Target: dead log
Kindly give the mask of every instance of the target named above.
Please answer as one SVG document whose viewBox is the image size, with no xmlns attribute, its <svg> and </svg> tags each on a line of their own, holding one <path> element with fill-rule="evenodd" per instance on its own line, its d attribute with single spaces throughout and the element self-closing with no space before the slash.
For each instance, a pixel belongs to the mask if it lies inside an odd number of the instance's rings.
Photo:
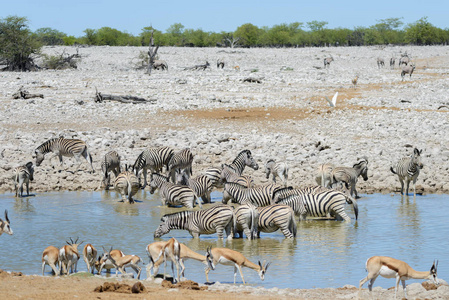
<svg viewBox="0 0 449 300">
<path fill-rule="evenodd" d="M 152 31 L 151 34 L 151 39 L 150 37 L 148 56 L 149 54 L 149 62 L 147 72 L 150 76 L 151 74 L 151 70 L 153 69 L 153 65 L 155 61 L 155 57 L 156 57 L 159 46 L 159 45 L 154 48 L 154 41 L 153 37 L 154 31 Z"/>
<path fill-rule="evenodd" d="M 262 83 L 261 79 L 256 78 L 252 77 L 248 77 L 241 80 L 244 82 L 257 83 Z"/>
<path fill-rule="evenodd" d="M 96 95 L 94 101 L 100 103 L 101 103 L 105 101 L 115 101 L 123 103 L 130 103 L 134 104 L 147 103 L 152 103 L 156 102 L 156 100 L 150 99 L 150 100 L 134 96 L 127 95 L 125 96 L 120 96 L 108 94 L 103 94 L 97 90 L 96 91 Z"/>
<path fill-rule="evenodd" d="M 206 68 L 210 67 L 210 65 L 208 61 L 207 60 L 205 64 L 197 65 L 196 65 L 192 67 L 187 67 L 183 69 L 185 70 L 198 70 L 202 69 L 203 71 L 207 69 Z"/>
<path fill-rule="evenodd" d="M 23 89 L 23 87 L 21 87 L 17 92 L 12 95 L 13 97 L 13 99 L 22 99 L 39 98 L 44 98 L 44 95 L 42 94 L 32 94 L 28 92 L 29 91 Z"/>
<path fill-rule="evenodd" d="M 449 106 L 445 105 L 442 105 L 438 107 L 438 111 L 439 110 L 443 108 L 449 109 Z"/>
</svg>

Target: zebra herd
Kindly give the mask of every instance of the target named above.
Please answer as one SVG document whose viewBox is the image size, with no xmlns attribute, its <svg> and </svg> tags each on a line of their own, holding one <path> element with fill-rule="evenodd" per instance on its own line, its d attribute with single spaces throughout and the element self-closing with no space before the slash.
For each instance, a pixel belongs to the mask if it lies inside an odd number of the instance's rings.
<svg viewBox="0 0 449 300">
<path fill-rule="evenodd" d="M 185 207 L 192 210 L 197 205 L 200 211 L 186 211 L 163 216 L 154 236 L 159 237 L 174 229 L 188 230 L 194 238 L 204 234 L 218 233 L 219 238 L 223 238 L 224 231 L 229 239 L 238 234 L 241 238 L 244 233 L 248 239 L 259 237 L 261 232 L 272 232 L 280 229 L 286 238 L 296 237 L 296 225 L 292 218 L 296 215 L 301 221 L 308 217 L 333 217 L 346 221 L 351 221 L 345 210 L 345 204 L 353 205 L 356 220 L 358 212 L 356 183 L 360 175 L 364 180 L 368 180 L 368 159 L 365 155 L 355 163 L 352 168 L 326 164 L 320 165 L 315 176 L 318 186 L 305 188 L 295 188 L 287 186 L 288 176 L 288 166 L 284 163 L 269 159 L 265 165 L 266 179 L 271 175 L 273 183 L 262 185 L 255 185 L 254 177 L 242 174 L 247 166 L 255 170 L 260 169 L 250 150 L 242 150 L 230 164 L 223 164 L 219 167 L 210 167 L 202 174 L 193 175 L 192 163 L 194 157 L 190 149 L 186 148 L 176 152 L 172 147 L 164 146 L 146 149 L 140 153 L 132 166 L 125 165 L 125 170 L 121 169 L 120 155 L 115 151 L 108 151 L 101 162 L 102 179 L 100 184 L 109 189 L 112 172 L 115 178 L 113 182 L 114 189 L 122 196 L 122 202 L 134 203 L 133 197 L 140 188 L 145 189 L 148 185 L 151 195 L 157 190 L 163 205 Z M 35 149 L 36 166 L 40 166 L 44 159 L 45 154 L 52 152 L 63 164 L 62 156 L 73 156 L 79 163 L 81 155 L 87 160 L 93 173 L 92 158 L 85 142 L 75 139 L 67 139 L 60 137 L 46 141 Z M 416 194 L 415 184 L 420 170 L 423 166 L 421 159 L 422 150 L 414 149 L 413 155 L 400 160 L 391 171 L 398 176 L 401 183 L 401 193 L 403 194 L 405 181 L 407 195 L 410 182 L 414 184 L 414 193 Z M 29 195 L 29 182 L 33 180 L 34 168 L 32 161 L 14 170 L 14 177 L 16 196 L 23 196 L 23 183 Z M 203 209 L 201 203 L 211 203 L 211 191 L 218 188 L 223 189 L 222 204 Z M 278 176 L 283 185 L 275 183 Z M 143 184 L 140 182 L 143 174 Z"/>
</svg>

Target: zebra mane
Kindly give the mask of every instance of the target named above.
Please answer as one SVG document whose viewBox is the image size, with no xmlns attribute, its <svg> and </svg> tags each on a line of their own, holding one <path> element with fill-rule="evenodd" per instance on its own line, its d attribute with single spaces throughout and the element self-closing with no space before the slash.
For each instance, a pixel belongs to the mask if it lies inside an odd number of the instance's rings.
<svg viewBox="0 0 449 300">
<path fill-rule="evenodd" d="M 292 186 L 288 186 L 290 187 L 279 188 L 274 190 L 276 191 L 273 192 L 273 196 L 278 193 L 283 192 L 285 192 L 290 191 L 294 189 Z"/>
<path fill-rule="evenodd" d="M 167 181 L 169 181 L 169 177 L 166 176 L 159 173 L 151 173 L 152 178 L 154 176 L 159 177 L 166 180 Z"/>
<path fill-rule="evenodd" d="M 29 162 L 24 165 L 29 169 L 31 169 L 33 167 L 33 163 L 31 162 Z"/>
<path fill-rule="evenodd" d="M 225 166 L 235 172 L 237 172 L 237 170 L 234 170 L 236 169 L 231 166 L 225 163 L 223 165 L 222 163 L 222 168 L 224 168 L 224 166 Z"/>
<path fill-rule="evenodd" d="M 275 160 L 273 159 L 269 159 L 266 164 L 270 164 L 268 163 L 273 162 L 274 164 Z"/>
<path fill-rule="evenodd" d="M 228 185 L 240 187 L 247 189 L 248 187 L 235 182 L 226 182 L 225 185 Z"/>
<path fill-rule="evenodd" d="M 233 163 L 235 163 L 241 156 L 245 154 L 248 155 L 252 155 L 250 150 L 249 150 L 245 149 L 247 150 L 242 150 L 237 156 L 234 160 Z"/>
<path fill-rule="evenodd" d="M 366 164 L 367 166 L 368 162 L 367 161 L 363 159 L 363 160 L 360 161 L 353 165 L 353 168 L 356 169 L 360 167 L 364 164 Z"/>
</svg>

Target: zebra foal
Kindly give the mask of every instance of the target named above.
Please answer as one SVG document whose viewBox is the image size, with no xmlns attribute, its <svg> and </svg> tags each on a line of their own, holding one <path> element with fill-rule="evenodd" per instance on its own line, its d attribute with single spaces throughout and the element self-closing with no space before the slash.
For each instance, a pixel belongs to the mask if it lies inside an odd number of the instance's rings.
<svg viewBox="0 0 449 300">
<path fill-rule="evenodd" d="M 41 145 L 35 149 L 36 162 L 36 166 L 40 166 L 46 154 L 50 152 L 54 153 L 54 157 L 59 157 L 60 164 L 63 165 L 63 156 L 70 157 L 74 157 L 81 166 L 80 157 L 82 156 L 88 161 L 91 167 L 92 173 L 95 172 L 92 165 L 92 158 L 88 150 L 85 142 L 78 139 L 66 139 L 62 137 L 51 139 L 45 142 Z"/>
<path fill-rule="evenodd" d="M 136 194 L 140 187 L 138 178 L 137 177 L 133 172 L 129 171 L 128 170 L 127 166 L 126 165 L 126 170 L 120 173 L 116 178 L 114 182 L 114 188 L 117 192 L 121 194 L 123 202 L 129 201 L 127 202 L 131 203 L 135 203 L 132 197 Z"/>
<path fill-rule="evenodd" d="M 25 183 L 26 187 L 27 196 L 29 196 L 29 182 L 34 180 L 34 167 L 32 162 L 28 162 L 28 163 L 22 166 L 20 166 L 14 169 L 14 178 L 15 196 L 18 197 L 18 196 L 23 197 L 23 183 L 24 185 Z M 20 196 L 19 193 L 19 188 L 20 190 Z"/>
<path fill-rule="evenodd" d="M 355 198 L 359 198 L 356 188 L 356 184 L 359 176 L 361 176 L 366 182 L 368 179 L 368 160 L 366 156 L 364 156 L 355 164 L 354 164 L 352 168 L 346 167 L 335 167 L 332 171 L 332 185 L 339 182 L 344 183 L 346 189 L 350 189 L 350 194 L 351 196 L 355 195 Z"/>
<path fill-rule="evenodd" d="M 154 234 L 154 238 L 159 238 L 174 229 L 187 230 L 191 234 L 193 238 L 198 238 L 202 234 L 210 234 L 217 233 L 219 239 L 223 239 L 223 232 L 226 231 L 227 239 L 232 239 L 233 215 L 234 215 L 233 210 L 230 206 L 224 205 L 217 205 L 207 209 L 196 211 L 185 211 L 164 215 L 161 219 L 161 223 L 156 230 Z"/>
<path fill-rule="evenodd" d="M 418 150 L 417 148 L 414 148 L 414 152 L 410 156 L 402 158 L 396 163 L 395 168 L 396 170 L 393 169 L 393 167 L 389 167 L 392 173 L 398 175 L 399 180 L 401 184 L 401 195 L 403 195 L 404 189 L 404 180 L 406 184 L 406 195 L 408 195 L 409 189 L 409 185 L 411 181 L 413 182 L 414 196 L 415 198 L 416 194 L 416 182 L 420 171 L 423 167 L 423 162 L 422 164 L 421 158 L 422 150 Z"/>
<path fill-rule="evenodd" d="M 101 163 L 101 168 L 103 176 L 102 183 L 105 187 L 106 191 L 107 190 L 109 189 L 110 179 L 109 172 L 113 172 L 115 177 L 117 177 L 120 172 L 121 174 L 120 161 L 120 157 L 116 151 L 111 151 L 106 154 L 105 155 L 103 160 Z"/>
<path fill-rule="evenodd" d="M 188 147 L 174 154 L 171 158 L 168 164 L 168 175 L 172 182 L 175 182 L 175 172 L 177 171 L 181 171 L 181 169 L 186 169 L 187 173 L 192 176 L 192 171 L 193 155 Z"/>
<path fill-rule="evenodd" d="M 315 179 L 318 185 L 320 185 L 324 187 L 330 188 L 332 184 L 332 171 L 334 167 L 332 164 L 326 163 L 321 165 L 320 165 L 316 171 L 315 175 Z"/>
<path fill-rule="evenodd" d="M 289 171 L 287 164 L 283 162 L 277 163 L 272 159 L 270 159 L 266 162 L 265 167 L 266 179 L 268 179 L 270 175 L 271 172 L 272 176 L 272 179 L 274 184 L 276 184 L 276 177 L 279 177 L 282 182 L 284 186 L 287 186 L 288 174 L 288 169 Z"/>
<path fill-rule="evenodd" d="M 187 186 L 179 185 L 169 182 L 169 178 L 160 174 L 153 173 L 151 177 L 150 186 L 150 193 L 153 194 L 157 188 L 159 189 L 161 197 L 162 205 L 176 206 L 181 205 L 188 208 L 193 208 L 196 199 L 200 208 L 202 208 L 201 202 L 198 197 L 192 189 Z"/>
<path fill-rule="evenodd" d="M 132 168 L 138 177 L 140 170 L 143 170 L 144 181 L 143 190 L 147 185 L 147 172 L 149 168 L 152 173 L 158 173 L 162 171 L 164 165 L 168 170 L 168 164 L 171 158 L 174 154 L 174 150 L 170 147 L 164 146 L 165 147 L 151 148 L 147 149 L 141 152 L 137 158 Z"/>
</svg>

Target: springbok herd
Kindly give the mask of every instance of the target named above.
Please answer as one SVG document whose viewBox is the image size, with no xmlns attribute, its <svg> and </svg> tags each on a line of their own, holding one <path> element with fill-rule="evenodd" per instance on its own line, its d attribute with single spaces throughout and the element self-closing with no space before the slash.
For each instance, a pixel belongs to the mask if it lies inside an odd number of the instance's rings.
<svg viewBox="0 0 449 300">
<path fill-rule="evenodd" d="M 351 220 L 343 209 L 346 203 L 353 205 L 356 220 L 358 213 L 356 184 L 359 176 L 368 180 L 368 157 L 362 156 L 352 167 L 334 166 L 328 163 L 318 166 L 315 176 L 318 185 L 313 187 L 295 188 L 288 186 L 288 167 L 286 163 L 270 159 L 265 164 L 265 177 L 272 176 L 273 183 L 261 186 L 254 186 L 254 177 L 242 174 L 246 166 L 258 170 L 259 166 L 249 150 L 241 150 L 232 163 L 207 169 L 204 173 L 193 177 L 193 155 L 188 148 L 176 152 L 170 146 L 144 149 L 132 166 L 125 165 L 125 171 L 121 167 L 119 154 L 113 150 L 107 153 L 101 163 L 102 176 L 100 185 L 108 190 L 111 180 L 111 171 L 114 175 L 113 187 L 122 197 L 122 201 L 135 205 L 133 197 L 139 189 L 150 185 L 150 194 L 158 190 L 162 204 L 174 207 L 185 207 L 189 209 L 162 216 L 161 221 L 153 236 L 158 238 L 174 229 L 186 229 L 195 239 L 202 234 L 217 233 L 220 240 L 226 231 L 228 239 L 245 235 L 248 240 L 260 237 L 260 232 L 273 232 L 280 229 L 286 238 L 294 238 L 296 234 L 296 215 L 303 221 L 307 216 L 333 218 L 346 221 Z M 147 266 L 148 278 L 157 275 L 160 264 L 172 261 L 173 278 L 179 281 L 185 270 L 184 260 L 193 259 L 200 261 L 206 265 L 205 273 L 207 282 L 209 270 L 214 270 L 217 264 L 234 265 L 234 284 L 238 269 L 244 284 L 243 266 L 257 271 L 262 281 L 271 263 L 253 263 L 237 251 L 225 248 L 208 248 L 205 255 L 198 254 L 173 238 L 167 241 L 156 241 L 145 247 L 150 261 Z M 374 256 L 366 261 L 368 275 L 360 281 L 360 289 L 365 282 L 369 281 L 368 285 L 370 292 L 376 278 L 380 275 L 387 278 L 396 278 L 396 291 L 401 280 L 406 295 L 405 280 L 412 278 L 419 279 L 431 279 L 437 284 L 437 263 L 427 272 L 416 272 L 405 262 L 388 257 Z M 101 274 L 103 269 L 125 273 L 125 267 L 131 267 L 140 279 L 142 259 L 136 255 L 126 255 L 118 249 L 103 249 L 103 254 L 99 256 L 97 250 L 91 243 L 86 243 L 82 251 L 88 272 Z M 80 255 L 78 247 L 85 242 L 71 239 L 62 248 L 50 246 L 42 252 L 42 275 L 47 264 L 57 276 L 77 272 L 77 265 Z M 84 141 L 59 137 L 45 142 L 35 149 L 36 166 L 40 166 L 46 154 L 51 152 L 58 157 L 62 166 L 64 156 L 74 157 L 80 163 L 80 156 L 85 157 L 94 173 L 92 158 Z M 401 194 L 404 194 L 404 180 L 406 185 L 405 195 L 408 195 L 409 183 L 413 182 L 415 196 L 415 184 L 422 166 L 421 151 L 415 148 L 413 154 L 400 160 L 391 170 L 399 178 L 401 185 Z M 13 178 L 17 197 L 22 197 L 24 183 L 29 196 L 29 183 L 33 180 L 34 168 L 32 161 L 14 169 Z M 202 202 L 211 203 L 210 193 L 215 188 L 223 188 L 223 203 L 202 209 Z M 0 233 L 13 234 L 8 213 L 5 209 L 5 219 L 0 219 Z M 197 203 L 201 210 L 193 210 Z M 148 170 L 152 171 L 147 182 Z M 175 277 L 173 266 L 178 270 Z M 237 206 L 228 205 L 229 200 Z M 141 174 L 144 180 L 142 185 Z"/>
</svg>

